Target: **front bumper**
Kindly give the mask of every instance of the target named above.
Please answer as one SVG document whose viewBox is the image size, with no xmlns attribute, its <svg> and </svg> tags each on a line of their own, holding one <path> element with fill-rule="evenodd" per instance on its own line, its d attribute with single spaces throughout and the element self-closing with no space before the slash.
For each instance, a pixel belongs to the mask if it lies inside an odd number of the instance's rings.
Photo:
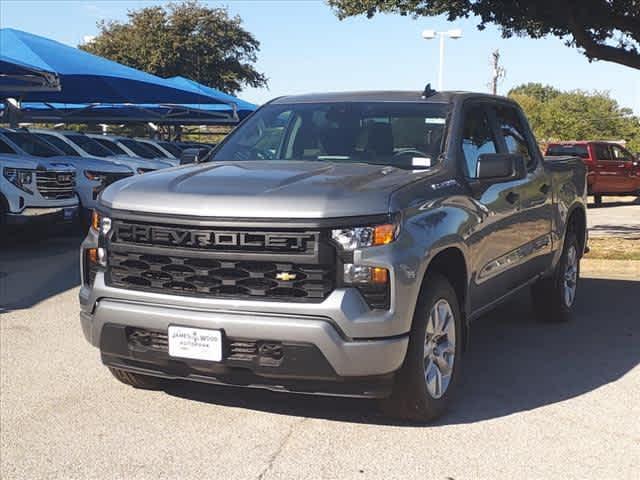
<svg viewBox="0 0 640 480">
<path fill-rule="evenodd" d="M 232 374 L 257 376 L 251 383 L 270 385 L 274 378 L 325 381 L 343 381 L 345 377 L 378 377 L 393 373 L 400 368 L 407 350 L 408 336 L 370 340 L 353 340 L 344 337 L 328 317 L 298 317 L 250 312 L 224 311 L 209 311 L 179 308 L 168 305 L 157 305 L 111 299 L 105 299 L 98 302 L 93 312 L 81 311 L 80 318 L 84 335 L 91 344 L 101 349 L 104 363 L 108 365 L 159 376 L 225 383 L 234 383 Z M 246 339 L 277 342 L 286 345 L 307 345 L 316 349 L 319 355 L 310 357 L 294 353 L 289 359 L 286 369 L 272 368 L 265 371 L 258 365 L 246 365 L 238 371 L 237 364 L 233 369 L 223 361 L 220 365 L 210 364 L 203 374 L 202 365 L 194 365 L 193 361 L 170 358 L 166 353 L 149 355 L 128 344 L 124 336 L 114 338 L 113 331 L 124 328 L 142 329 L 166 333 L 171 324 L 186 325 L 199 328 L 223 330 L 225 338 Z"/>
<path fill-rule="evenodd" d="M 77 205 L 62 207 L 28 207 L 19 213 L 6 213 L 6 223 L 12 225 L 24 225 L 32 223 L 59 223 L 72 222 L 77 218 L 79 210 Z"/>
</svg>

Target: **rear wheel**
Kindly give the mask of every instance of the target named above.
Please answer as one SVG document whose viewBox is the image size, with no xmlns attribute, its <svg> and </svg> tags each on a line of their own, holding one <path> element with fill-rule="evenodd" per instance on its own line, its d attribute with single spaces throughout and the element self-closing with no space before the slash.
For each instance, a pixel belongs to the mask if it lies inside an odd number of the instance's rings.
<svg viewBox="0 0 640 480">
<path fill-rule="evenodd" d="M 448 280 L 440 274 L 432 273 L 425 278 L 423 288 L 415 311 L 408 349 L 403 366 L 397 375 L 391 396 L 381 401 L 381 407 L 386 414 L 398 418 L 423 422 L 432 420 L 443 414 L 449 406 L 457 384 L 461 369 L 462 321 L 457 295 Z"/>
<path fill-rule="evenodd" d="M 136 388 L 152 390 L 157 390 L 162 389 L 166 382 L 162 378 L 134 373 L 112 367 L 108 367 L 109 370 L 116 379 L 125 384 L 132 386 Z"/>
<path fill-rule="evenodd" d="M 566 235 L 562 254 L 554 273 L 551 277 L 542 279 L 536 282 L 531 289 L 533 305 L 540 320 L 544 321 L 559 322 L 569 320 L 572 309 L 576 299 L 580 268 L 580 261 L 579 244 L 574 231 L 568 231 Z"/>
</svg>

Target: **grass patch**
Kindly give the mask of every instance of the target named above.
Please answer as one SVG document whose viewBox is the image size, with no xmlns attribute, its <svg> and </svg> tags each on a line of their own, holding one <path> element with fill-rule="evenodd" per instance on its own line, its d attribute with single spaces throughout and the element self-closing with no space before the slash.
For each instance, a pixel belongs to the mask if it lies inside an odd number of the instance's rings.
<svg viewBox="0 0 640 480">
<path fill-rule="evenodd" d="M 588 245 L 591 251 L 584 257 L 590 259 L 626 260 L 640 260 L 640 239 L 606 238 L 589 238 Z"/>
</svg>

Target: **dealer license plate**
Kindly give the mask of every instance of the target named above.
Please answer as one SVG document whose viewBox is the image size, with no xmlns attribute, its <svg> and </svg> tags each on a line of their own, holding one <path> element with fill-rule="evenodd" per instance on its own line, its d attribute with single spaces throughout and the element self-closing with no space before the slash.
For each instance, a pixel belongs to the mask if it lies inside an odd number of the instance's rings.
<svg viewBox="0 0 640 480">
<path fill-rule="evenodd" d="M 222 360 L 222 335 L 220 330 L 213 330 L 179 326 L 169 326 L 168 333 L 169 355 L 173 357 L 177 357 L 218 362 Z"/>
</svg>

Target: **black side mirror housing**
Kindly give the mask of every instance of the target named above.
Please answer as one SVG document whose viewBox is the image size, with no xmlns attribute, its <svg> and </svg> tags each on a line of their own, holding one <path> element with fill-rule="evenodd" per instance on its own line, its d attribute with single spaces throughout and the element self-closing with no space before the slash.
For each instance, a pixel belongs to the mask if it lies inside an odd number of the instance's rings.
<svg viewBox="0 0 640 480">
<path fill-rule="evenodd" d="M 510 154 L 488 153 L 479 156 L 477 164 L 476 178 L 480 180 L 506 181 L 520 179 L 526 177 L 526 167 L 524 157 L 519 154 Z"/>
<path fill-rule="evenodd" d="M 210 149 L 204 148 L 188 148 L 183 150 L 180 157 L 180 165 L 195 163 L 199 163 L 203 161 L 207 156 L 210 152 Z"/>
</svg>

